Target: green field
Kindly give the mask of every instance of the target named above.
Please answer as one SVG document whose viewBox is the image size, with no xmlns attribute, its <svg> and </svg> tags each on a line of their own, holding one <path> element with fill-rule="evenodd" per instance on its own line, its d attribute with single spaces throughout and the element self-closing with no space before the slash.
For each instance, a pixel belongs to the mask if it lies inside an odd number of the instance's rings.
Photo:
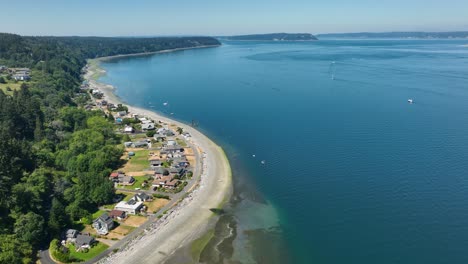
<svg viewBox="0 0 468 264">
<path fill-rule="evenodd" d="M 150 164 L 148 157 L 150 151 L 148 150 L 142 149 L 144 150 L 140 150 L 134 151 L 135 155 L 135 156 L 131 157 L 128 161 L 124 168 L 126 172 L 133 172 L 144 171 L 144 170 L 149 168 Z"/>
<path fill-rule="evenodd" d="M 92 218 L 93 220 L 99 217 L 107 211 L 99 210 L 97 211 L 96 212 L 92 214 Z"/>
<path fill-rule="evenodd" d="M 187 143 L 185 142 L 186 141 L 178 138 L 176 138 L 176 143 L 181 146 L 184 147 L 188 146 L 187 145 Z"/>
<path fill-rule="evenodd" d="M 75 246 L 71 243 L 68 247 L 70 252 L 70 256 L 71 256 L 82 261 L 86 261 L 91 259 L 95 257 L 102 252 L 106 250 L 109 246 L 106 245 L 100 242 L 99 242 L 93 246 L 87 253 L 80 252 L 76 252 Z"/>
<path fill-rule="evenodd" d="M 8 81 L 6 84 L 0 83 L 0 90 L 7 94 L 12 94 L 14 90 L 19 90 L 22 82 L 18 82 L 16 83 L 13 81 Z M 7 87 L 10 87 L 11 89 L 11 91 L 7 91 Z"/>
<path fill-rule="evenodd" d="M 132 140 L 139 139 L 145 139 L 147 138 L 146 134 L 142 133 L 143 134 L 134 134 L 130 135 L 130 137 Z"/>
</svg>

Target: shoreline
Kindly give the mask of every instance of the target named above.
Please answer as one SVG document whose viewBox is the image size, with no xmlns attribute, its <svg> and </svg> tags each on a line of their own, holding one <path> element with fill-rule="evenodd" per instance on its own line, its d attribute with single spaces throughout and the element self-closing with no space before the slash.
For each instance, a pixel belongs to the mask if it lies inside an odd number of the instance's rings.
<svg viewBox="0 0 468 264">
<path fill-rule="evenodd" d="M 104 95 L 103 99 L 114 104 L 125 104 L 128 108 L 130 113 L 146 116 L 152 119 L 179 126 L 191 134 L 192 138 L 191 142 L 202 150 L 204 158 L 202 160 L 202 174 L 196 188 L 190 191 L 187 196 L 171 208 L 166 216 L 158 220 L 152 221 L 151 226 L 125 244 L 120 246 L 116 253 L 110 253 L 98 262 L 103 263 L 160 263 L 170 259 L 177 250 L 191 245 L 192 242 L 209 231 L 209 225 L 213 221 L 215 214 L 208 209 L 218 208 L 227 201 L 233 192 L 231 167 L 223 149 L 199 131 L 188 125 L 179 121 L 173 120 L 154 111 L 130 105 L 116 95 L 114 86 L 99 82 L 98 78 L 106 71 L 100 67 L 99 63 L 106 60 L 125 57 L 140 56 L 173 52 L 182 50 L 215 47 L 219 45 L 181 48 L 156 52 L 113 56 L 93 59 L 88 61 L 85 79 L 89 84 L 90 89 L 99 89 Z"/>
<path fill-rule="evenodd" d="M 188 50 L 197 49 L 209 48 L 218 47 L 222 45 L 201 45 L 203 46 L 198 46 L 181 48 L 169 49 L 151 52 L 136 53 L 130 54 L 126 54 L 109 56 L 92 59 L 92 60 L 101 61 L 116 59 L 121 58 L 130 57 L 145 56 L 159 54 L 170 53 L 178 51 Z"/>
</svg>

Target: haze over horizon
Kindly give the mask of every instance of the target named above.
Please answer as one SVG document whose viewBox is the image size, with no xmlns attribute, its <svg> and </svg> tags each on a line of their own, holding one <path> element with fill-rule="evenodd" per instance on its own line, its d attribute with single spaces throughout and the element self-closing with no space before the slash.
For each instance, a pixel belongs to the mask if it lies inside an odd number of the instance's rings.
<svg viewBox="0 0 468 264">
<path fill-rule="evenodd" d="M 443 2 L 432 0 L 427 1 L 417 0 L 411 2 L 400 0 L 384 3 L 367 0 L 357 0 L 352 2 L 341 0 L 332 0 L 325 2 L 310 2 L 303 0 L 292 0 L 287 3 L 277 0 L 258 0 L 254 2 L 243 0 L 232 2 L 205 0 L 195 2 L 186 0 L 171 2 L 141 0 L 132 2 L 122 1 L 101 1 L 97 2 L 89 0 L 63 2 L 56 0 L 36 1 L 27 0 L 19 2 L 9 2 L 2 5 L 2 16 L 0 16 L 0 32 L 14 33 L 23 35 L 90 36 L 148 36 L 181 35 L 232 35 L 279 32 L 306 32 L 314 34 L 329 33 L 408 31 L 462 31 L 468 29 L 468 23 L 466 19 L 467 1 L 453 0 Z"/>
</svg>

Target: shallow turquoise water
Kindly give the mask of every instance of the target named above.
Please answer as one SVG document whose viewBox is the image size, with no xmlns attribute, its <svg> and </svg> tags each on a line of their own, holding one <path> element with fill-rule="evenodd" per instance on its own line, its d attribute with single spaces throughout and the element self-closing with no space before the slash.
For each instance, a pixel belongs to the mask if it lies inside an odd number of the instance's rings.
<svg viewBox="0 0 468 264">
<path fill-rule="evenodd" d="M 468 172 L 468 48 L 462 46 L 468 42 L 460 40 L 324 40 L 310 43 L 281 43 L 225 42 L 221 47 L 115 60 L 102 64 L 109 74 L 101 79 L 117 87 L 117 94 L 129 103 L 155 110 L 187 122 L 198 121 L 201 130 L 225 148 L 233 166 L 237 190 L 230 209 L 237 222 L 236 252 L 230 259 L 273 263 L 267 256 L 274 255 L 277 262 L 312 263 L 468 263 Z M 272 232 L 274 237 L 258 233 L 262 230 Z M 407 104 L 410 97 L 416 103 Z"/>
</svg>

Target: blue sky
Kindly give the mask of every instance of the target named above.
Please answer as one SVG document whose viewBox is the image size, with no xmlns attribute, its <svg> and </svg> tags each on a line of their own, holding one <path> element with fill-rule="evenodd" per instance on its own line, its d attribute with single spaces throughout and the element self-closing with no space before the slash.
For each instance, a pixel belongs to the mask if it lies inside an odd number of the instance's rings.
<svg viewBox="0 0 468 264">
<path fill-rule="evenodd" d="M 25 35 L 87 35 L 110 36 L 171 35 L 223 35 L 272 32 L 307 32 L 311 33 L 378 31 L 439 31 L 468 30 L 468 0 L 324 0 L 320 1 L 308 0 L 237 0 L 233 1 L 213 0 L 124 0 L 79 0 L 0 0 L 0 32 L 7 32 Z"/>
</svg>

